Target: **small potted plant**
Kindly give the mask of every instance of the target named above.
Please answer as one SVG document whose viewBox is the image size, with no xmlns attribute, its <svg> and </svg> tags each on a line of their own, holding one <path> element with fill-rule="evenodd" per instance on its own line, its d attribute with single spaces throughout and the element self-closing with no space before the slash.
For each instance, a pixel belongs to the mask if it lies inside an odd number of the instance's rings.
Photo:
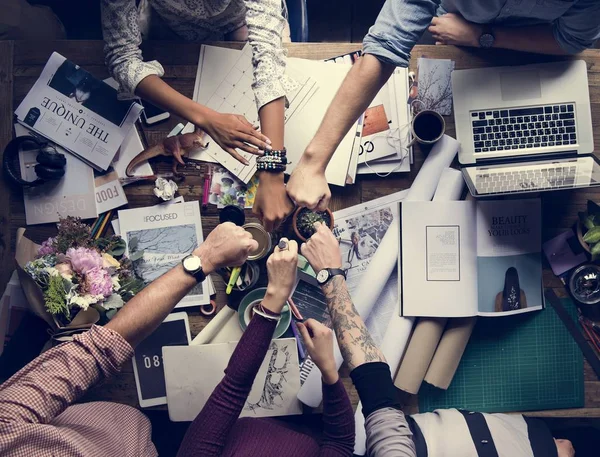
<svg viewBox="0 0 600 457">
<path fill-rule="evenodd" d="M 597 260 L 600 256 L 600 206 L 591 200 L 588 200 L 586 212 L 579 212 L 579 219 L 576 225 L 576 233 L 579 241 L 584 250 L 591 255 L 592 260 Z"/>
<path fill-rule="evenodd" d="M 294 214 L 293 219 L 293 226 L 296 236 L 301 240 L 305 242 L 314 234 L 315 230 L 314 224 L 317 222 L 325 223 L 330 229 L 333 229 L 334 219 L 332 212 L 328 209 L 321 211 L 313 211 L 307 208 L 298 208 Z"/>
</svg>

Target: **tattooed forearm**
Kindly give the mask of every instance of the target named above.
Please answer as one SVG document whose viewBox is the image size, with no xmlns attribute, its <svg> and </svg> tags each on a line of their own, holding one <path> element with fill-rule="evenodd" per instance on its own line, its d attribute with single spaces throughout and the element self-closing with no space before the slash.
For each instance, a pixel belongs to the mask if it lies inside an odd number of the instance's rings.
<svg viewBox="0 0 600 457">
<path fill-rule="evenodd" d="M 333 324 L 333 328 L 342 354 L 350 369 L 354 369 L 358 366 L 368 362 L 385 361 L 383 354 L 375 344 L 353 303 L 347 288 L 344 278 L 340 276 L 336 276 L 323 287 Z"/>
</svg>

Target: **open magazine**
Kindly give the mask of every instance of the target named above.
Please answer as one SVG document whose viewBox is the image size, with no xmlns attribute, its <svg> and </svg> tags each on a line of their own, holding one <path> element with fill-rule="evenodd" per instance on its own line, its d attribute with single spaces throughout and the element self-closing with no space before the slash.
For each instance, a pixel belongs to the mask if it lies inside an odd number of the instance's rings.
<svg viewBox="0 0 600 457">
<path fill-rule="evenodd" d="M 117 99 L 117 91 L 88 72 L 54 51 L 46 64 L 39 78 L 15 112 L 18 121 L 77 156 L 96 169 L 104 171 L 108 168 L 124 139 L 139 116 L 143 106 L 133 101 L 121 101 Z"/>
<path fill-rule="evenodd" d="M 401 251 L 399 259 L 401 267 L 401 315 L 437 317 L 496 316 L 539 310 L 543 307 L 541 248 L 541 205 L 539 199 L 521 200 L 429 202 L 401 202 Z"/>
</svg>

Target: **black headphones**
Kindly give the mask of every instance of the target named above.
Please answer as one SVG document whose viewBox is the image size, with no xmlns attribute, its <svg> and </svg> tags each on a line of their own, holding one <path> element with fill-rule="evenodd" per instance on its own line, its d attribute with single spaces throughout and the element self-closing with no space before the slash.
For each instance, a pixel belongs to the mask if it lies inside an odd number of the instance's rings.
<svg viewBox="0 0 600 457">
<path fill-rule="evenodd" d="M 3 158 L 3 167 L 6 179 L 16 185 L 24 187 L 33 187 L 38 186 L 48 181 L 56 180 L 61 178 L 65 175 L 66 158 L 63 154 L 58 152 L 54 146 L 46 142 L 32 136 L 27 135 L 15 138 L 8 143 L 4 151 Z M 20 149 L 28 143 L 30 145 L 27 149 L 35 150 L 39 151 L 36 158 L 35 172 L 38 177 L 35 181 L 27 181 L 22 178 L 17 170 L 19 165 L 18 154 Z"/>
</svg>

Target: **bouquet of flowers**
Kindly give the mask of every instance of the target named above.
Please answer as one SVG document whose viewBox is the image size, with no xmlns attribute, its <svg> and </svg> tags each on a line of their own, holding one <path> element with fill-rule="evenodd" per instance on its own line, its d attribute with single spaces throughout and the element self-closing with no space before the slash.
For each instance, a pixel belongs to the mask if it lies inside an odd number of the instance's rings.
<svg viewBox="0 0 600 457">
<path fill-rule="evenodd" d="M 71 327 L 80 312 L 88 317 L 78 320 L 77 325 L 90 325 L 100 320 L 106 321 L 113 317 L 120 308 L 139 291 L 144 287 L 143 281 L 135 275 L 132 262 L 144 254 L 136 251 L 135 258 L 124 257 L 126 246 L 124 240 L 117 236 L 93 239 L 90 227 L 78 218 L 68 217 L 59 221 L 57 235 L 44 241 L 40 246 L 29 243 L 37 248 L 35 258 L 26 262 L 22 268 L 41 290 L 43 298 L 43 306 L 58 328 Z M 23 250 L 19 240 L 18 251 Z"/>
</svg>

